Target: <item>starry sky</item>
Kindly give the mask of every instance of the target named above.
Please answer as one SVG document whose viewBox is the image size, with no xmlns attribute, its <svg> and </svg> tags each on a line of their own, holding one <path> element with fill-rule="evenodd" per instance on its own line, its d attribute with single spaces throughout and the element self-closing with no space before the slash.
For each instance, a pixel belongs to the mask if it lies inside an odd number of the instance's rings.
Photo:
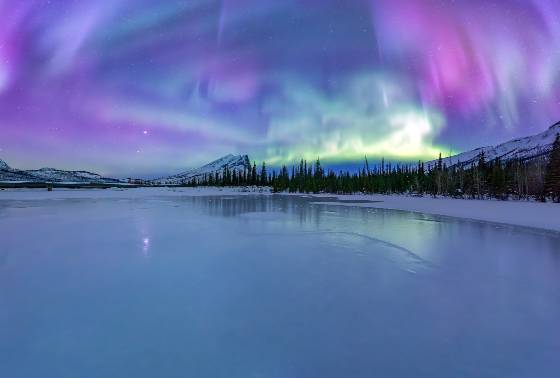
<svg viewBox="0 0 560 378">
<path fill-rule="evenodd" d="M 303 158 L 339 163 L 363 160 L 363 156 L 399 160 L 434 159 L 439 152 L 447 154 L 540 132 L 560 119 L 560 0 L 100 0 L 0 0 L 0 158 L 19 168 L 55 167 L 69 169 L 87 169 L 113 175 L 153 175 L 176 172 L 230 153 L 248 153 L 254 160 L 280 164 Z"/>
</svg>

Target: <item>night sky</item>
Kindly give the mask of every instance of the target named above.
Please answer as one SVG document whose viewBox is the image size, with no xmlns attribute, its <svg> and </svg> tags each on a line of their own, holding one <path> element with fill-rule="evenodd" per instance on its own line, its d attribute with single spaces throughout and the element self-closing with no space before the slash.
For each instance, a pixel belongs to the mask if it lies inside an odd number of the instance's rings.
<svg viewBox="0 0 560 378">
<path fill-rule="evenodd" d="M 69 169 L 86 169 L 114 175 L 148 175 L 171 172 L 200 164 L 228 153 L 247 153 L 255 160 L 278 164 L 302 158 L 321 159 L 337 163 L 384 157 L 395 160 L 434 159 L 440 151 L 446 154 L 539 132 L 560 119 L 560 0 L 187 0 L 183 1 L 141 0 L 0 0 L 0 158 L 21 169 L 48 166 Z"/>
</svg>

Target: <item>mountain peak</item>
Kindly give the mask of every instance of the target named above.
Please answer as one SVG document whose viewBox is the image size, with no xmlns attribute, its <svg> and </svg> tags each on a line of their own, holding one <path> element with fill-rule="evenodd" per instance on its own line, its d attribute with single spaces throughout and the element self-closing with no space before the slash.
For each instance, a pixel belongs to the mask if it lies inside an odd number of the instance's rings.
<svg viewBox="0 0 560 378">
<path fill-rule="evenodd" d="M 10 168 L 7 163 L 6 163 L 2 160 L 0 158 L 0 169 L 6 170 L 10 169 Z"/>
<path fill-rule="evenodd" d="M 228 154 L 207 164 L 195 169 L 191 169 L 182 173 L 154 181 L 161 184 L 183 184 L 194 178 L 201 178 L 208 175 L 212 175 L 216 174 L 221 175 L 224 169 L 226 168 L 230 171 L 235 171 L 240 172 L 251 169 L 250 161 L 248 155 L 238 155 Z"/>
<path fill-rule="evenodd" d="M 234 163 L 234 165 L 245 165 L 246 168 L 250 168 L 249 160 L 248 155 L 238 155 L 228 154 L 205 165 L 204 167 L 220 165 L 222 165 L 222 169 L 223 168 L 227 165 L 229 166 L 230 164 Z"/>
</svg>

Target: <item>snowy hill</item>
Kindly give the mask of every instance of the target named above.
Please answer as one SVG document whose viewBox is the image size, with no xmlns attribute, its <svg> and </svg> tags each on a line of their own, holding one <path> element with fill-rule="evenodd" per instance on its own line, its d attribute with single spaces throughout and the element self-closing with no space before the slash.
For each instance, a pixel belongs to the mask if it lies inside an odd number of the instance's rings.
<svg viewBox="0 0 560 378">
<path fill-rule="evenodd" d="M 486 162 L 499 158 L 504 161 L 515 159 L 527 160 L 545 155 L 549 153 L 557 134 L 560 134 L 560 121 L 549 128 L 549 129 L 539 134 L 509 141 L 496 146 L 491 146 L 479 148 L 443 159 L 444 164 L 451 166 L 459 164 L 469 166 L 473 163 L 477 164 L 480 153 L 484 152 Z M 434 166 L 438 162 L 435 160 L 427 163 L 426 165 Z"/>
<path fill-rule="evenodd" d="M 68 171 L 51 168 L 44 168 L 36 170 L 20 170 L 9 167 L 4 161 L 0 160 L 0 182 L 53 182 L 76 183 L 118 183 L 122 181 L 116 179 L 103 177 L 95 173 L 84 171 Z"/>
<path fill-rule="evenodd" d="M 41 181 L 51 182 L 64 182 L 97 183 L 120 182 L 120 180 L 104 177 L 98 174 L 86 171 L 68 171 L 51 168 L 44 168 L 37 170 L 31 170 L 25 171 Z"/>
<path fill-rule="evenodd" d="M 33 182 L 38 181 L 34 176 L 24 171 L 10 168 L 9 165 L 6 169 L 3 165 L 0 169 L 0 182 Z"/>
<path fill-rule="evenodd" d="M 220 176 L 226 167 L 231 171 L 241 172 L 251 168 L 249 157 L 246 155 L 235 155 L 229 154 L 199 168 L 189 170 L 182 173 L 165 178 L 163 178 L 153 181 L 157 184 L 168 185 L 177 185 L 185 183 L 195 178 L 200 179 L 207 175 L 218 173 Z"/>
</svg>

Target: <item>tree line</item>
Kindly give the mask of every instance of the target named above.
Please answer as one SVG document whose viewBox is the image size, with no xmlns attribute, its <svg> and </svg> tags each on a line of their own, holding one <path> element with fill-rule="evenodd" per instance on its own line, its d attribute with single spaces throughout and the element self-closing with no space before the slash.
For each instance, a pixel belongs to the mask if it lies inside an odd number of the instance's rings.
<svg viewBox="0 0 560 378">
<path fill-rule="evenodd" d="M 312 163 L 302 160 L 297 164 L 289 168 L 285 165 L 278 170 L 268 169 L 265 161 L 258 168 L 255 162 L 249 169 L 239 170 L 231 170 L 226 167 L 222 171 L 192 179 L 183 185 L 188 186 L 270 186 L 274 192 L 351 194 L 352 193 L 371 193 L 394 194 L 412 193 L 422 195 L 444 196 L 479 199 L 494 198 L 503 200 L 511 198 L 518 199 L 534 199 L 546 202 L 547 198 L 560 203 L 560 136 L 557 136 L 550 154 L 528 160 L 512 159 L 504 162 L 499 158 L 487 161 L 483 151 L 479 155 L 477 161 L 467 166 L 463 164 L 446 165 L 440 155 L 435 164 L 427 166 L 422 162 L 415 164 L 393 164 L 383 161 L 371 168 L 366 157 L 363 168 L 357 172 L 325 170 L 319 159 Z"/>
</svg>

